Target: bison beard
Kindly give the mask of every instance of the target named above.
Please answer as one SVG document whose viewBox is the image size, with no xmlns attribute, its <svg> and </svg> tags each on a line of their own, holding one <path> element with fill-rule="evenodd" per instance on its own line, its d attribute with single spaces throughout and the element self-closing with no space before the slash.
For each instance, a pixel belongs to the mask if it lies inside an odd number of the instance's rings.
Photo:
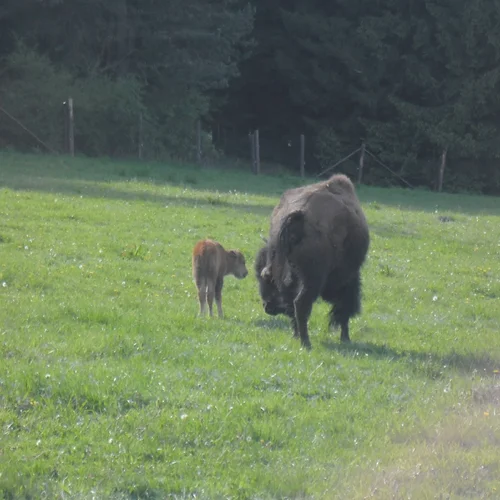
<svg viewBox="0 0 500 500">
<path fill-rule="evenodd" d="M 330 326 L 341 328 L 341 341 L 349 341 L 349 319 L 360 312 L 361 279 L 360 270 L 367 254 L 369 243 L 369 233 L 366 221 L 351 181 L 344 175 L 334 175 L 328 181 L 286 191 L 273 211 L 269 241 L 257 254 L 255 268 L 265 312 L 270 315 L 285 314 L 291 318 L 295 337 L 300 337 L 303 347 L 311 348 L 307 324 L 314 302 L 320 297 L 333 306 L 330 312 Z"/>
</svg>

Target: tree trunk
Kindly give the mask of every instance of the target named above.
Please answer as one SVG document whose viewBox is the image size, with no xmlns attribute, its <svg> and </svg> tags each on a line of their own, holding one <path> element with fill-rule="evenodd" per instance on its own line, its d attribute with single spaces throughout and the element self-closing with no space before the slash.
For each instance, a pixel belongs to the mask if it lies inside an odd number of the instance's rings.
<svg viewBox="0 0 500 500">
<path fill-rule="evenodd" d="M 117 50 L 116 54 L 118 66 L 118 70 L 120 74 L 125 74 L 128 70 L 128 56 L 130 49 L 129 45 L 130 41 L 129 32 L 129 25 L 127 0 L 121 0 L 117 3 L 116 20 L 116 38 Z"/>
</svg>

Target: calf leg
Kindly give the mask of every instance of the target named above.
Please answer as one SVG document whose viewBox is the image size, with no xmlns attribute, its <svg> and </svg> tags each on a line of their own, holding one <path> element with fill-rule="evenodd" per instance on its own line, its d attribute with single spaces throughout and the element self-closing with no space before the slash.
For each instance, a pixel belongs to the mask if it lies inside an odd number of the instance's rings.
<svg viewBox="0 0 500 500">
<path fill-rule="evenodd" d="M 211 280 L 208 281 L 207 290 L 207 301 L 209 309 L 209 314 L 212 318 L 213 314 L 213 304 L 215 293 L 215 283 Z"/>
<path fill-rule="evenodd" d="M 215 285 L 215 300 L 217 305 L 219 318 L 223 318 L 222 301 L 223 278 L 218 278 Z"/>
<path fill-rule="evenodd" d="M 197 280 L 196 283 L 197 288 L 198 292 L 198 298 L 200 310 L 199 313 L 200 316 L 204 316 L 207 296 L 207 289 L 206 284 L 207 283 L 202 280 Z"/>
</svg>

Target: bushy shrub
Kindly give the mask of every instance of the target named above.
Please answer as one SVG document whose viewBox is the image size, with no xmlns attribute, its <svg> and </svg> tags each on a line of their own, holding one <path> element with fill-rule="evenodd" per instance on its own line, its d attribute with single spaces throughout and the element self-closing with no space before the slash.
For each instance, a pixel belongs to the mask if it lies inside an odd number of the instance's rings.
<svg viewBox="0 0 500 500">
<path fill-rule="evenodd" d="M 104 75 L 95 74 L 82 79 L 75 80 L 74 87 L 75 141 L 78 151 L 87 155 L 96 156 L 102 155 L 121 156 L 137 155 L 139 144 L 140 115 L 143 115 L 143 123 L 149 121 L 149 113 L 142 103 L 142 88 L 138 81 L 131 77 L 120 77 L 112 79 Z"/>
<path fill-rule="evenodd" d="M 36 53 L 20 43 L 16 51 L 10 54 L 2 64 L 3 70 L 0 74 L 0 101 L 3 108 L 11 115 L 51 148 L 59 151 L 63 148 L 64 134 L 64 108 L 63 103 L 72 92 L 73 88 L 71 76 L 68 72 L 56 69 L 47 58 Z M 4 146 L 10 146 L 22 150 L 30 150 L 44 147 L 25 130 L 11 119 L 3 115 L 0 121 L 0 134 Z"/>
<path fill-rule="evenodd" d="M 171 158 L 178 160 L 185 160 L 192 161 L 196 159 L 197 151 L 196 124 L 198 119 L 208 108 L 208 100 L 196 91 L 188 89 L 182 89 L 172 86 L 168 92 L 163 92 L 159 95 L 148 96 L 147 101 L 148 108 L 153 110 L 151 125 L 155 128 L 148 128 L 147 142 L 146 146 L 148 150 L 152 150 L 155 157 L 162 156 L 166 154 Z"/>
<path fill-rule="evenodd" d="M 16 51 L 9 55 L 5 62 L 4 70 L 0 76 L 0 91 L 1 101 L 4 108 L 49 147 L 57 151 L 64 151 L 66 101 L 71 96 L 74 101 L 75 131 L 75 148 L 78 153 L 89 155 L 119 155 L 131 154 L 137 152 L 139 117 L 141 113 L 147 116 L 147 111 L 142 103 L 141 86 L 135 79 L 128 77 L 113 79 L 98 74 L 90 75 L 84 78 L 77 78 L 52 64 L 50 60 L 20 43 Z M 42 147 L 28 132 L 12 120 L 3 118 L 0 122 L 0 130 L 5 146 L 12 146 L 22 151 Z"/>
<path fill-rule="evenodd" d="M 341 149 L 341 143 L 337 134 L 333 128 L 329 127 L 324 127 L 318 132 L 315 143 L 315 156 L 322 168 L 328 168 L 334 164 L 342 158 Z"/>
</svg>

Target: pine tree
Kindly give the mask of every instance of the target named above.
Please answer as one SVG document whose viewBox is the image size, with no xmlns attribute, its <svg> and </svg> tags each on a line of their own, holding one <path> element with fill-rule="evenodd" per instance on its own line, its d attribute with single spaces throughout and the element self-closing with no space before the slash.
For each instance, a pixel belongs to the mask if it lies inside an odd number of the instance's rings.
<svg viewBox="0 0 500 500">
<path fill-rule="evenodd" d="M 495 142 L 496 129 L 494 123 L 499 112 L 500 103 L 496 97 L 500 81 L 500 40 L 494 28 L 500 20 L 498 5 L 491 0 L 476 0 L 458 3 L 454 0 L 429 0 L 417 6 L 408 3 L 407 8 L 394 13 L 398 31 L 389 30 L 386 22 L 391 16 L 383 15 L 376 18 L 366 18 L 360 23 L 366 45 L 372 46 L 372 58 L 383 61 L 388 48 L 398 51 L 389 58 L 393 65 L 387 81 L 379 80 L 385 95 L 376 100 L 379 114 L 365 115 L 364 120 L 370 142 L 387 161 L 401 165 L 400 172 L 411 177 L 416 182 L 435 183 L 438 161 L 443 154 L 449 158 L 474 158 L 496 156 L 499 151 Z M 429 169 L 428 164 L 437 166 Z"/>
</svg>

